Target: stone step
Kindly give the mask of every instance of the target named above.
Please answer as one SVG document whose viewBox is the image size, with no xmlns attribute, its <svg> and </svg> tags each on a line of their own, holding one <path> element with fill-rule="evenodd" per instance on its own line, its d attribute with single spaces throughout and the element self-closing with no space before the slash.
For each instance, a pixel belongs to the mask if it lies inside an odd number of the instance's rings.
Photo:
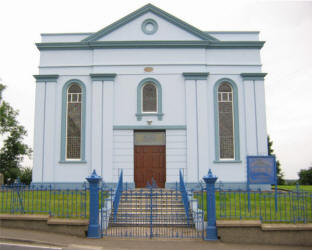
<svg viewBox="0 0 312 250">
<path fill-rule="evenodd" d="M 150 221 L 141 221 L 143 222 L 138 222 L 134 223 L 130 222 L 110 222 L 109 225 L 111 227 L 129 227 L 133 226 L 138 227 L 149 227 L 152 225 L 154 227 L 166 227 L 170 226 L 177 227 L 184 227 L 191 228 L 195 227 L 195 224 L 191 222 L 189 224 L 186 222 L 172 222 L 168 221 L 164 222 L 158 221 L 160 222 L 154 221 L 151 224 Z"/>
<path fill-rule="evenodd" d="M 171 200 L 169 199 L 176 200 L 181 200 L 182 198 L 182 196 L 168 195 L 156 195 L 154 196 L 153 194 L 152 199 L 162 199 Z M 151 195 L 148 195 L 140 194 L 138 195 L 121 195 L 120 199 L 124 198 L 128 198 L 143 199 L 151 199 Z"/>
<path fill-rule="evenodd" d="M 151 208 L 145 207 L 141 208 L 131 207 L 119 207 L 118 210 L 118 212 L 122 213 L 125 212 L 150 212 L 151 210 Z M 164 207 L 153 207 L 152 209 L 153 213 L 155 211 L 165 212 L 164 213 L 170 212 L 174 213 L 178 212 L 185 213 L 185 211 L 183 207 L 170 208 Z"/>
</svg>

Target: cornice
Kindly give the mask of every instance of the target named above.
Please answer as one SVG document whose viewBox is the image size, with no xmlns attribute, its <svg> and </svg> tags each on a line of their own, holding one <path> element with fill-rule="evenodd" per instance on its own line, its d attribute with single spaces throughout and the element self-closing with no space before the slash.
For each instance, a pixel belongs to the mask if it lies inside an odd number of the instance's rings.
<svg viewBox="0 0 312 250">
<path fill-rule="evenodd" d="M 245 80 L 264 80 L 264 77 L 268 74 L 266 73 L 241 73 L 240 76 Z"/>
<path fill-rule="evenodd" d="M 114 81 L 115 78 L 117 74 L 115 73 L 106 73 L 102 74 L 98 73 L 100 74 L 91 73 L 90 76 L 93 81 Z"/>
<path fill-rule="evenodd" d="M 56 82 L 59 76 L 60 75 L 56 75 L 56 74 L 54 75 L 33 75 L 33 76 L 36 80 L 36 82 Z"/>
<path fill-rule="evenodd" d="M 184 72 L 183 75 L 185 80 L 206 80 L 209 74 L 208 72 Z"/>
<path fill-rule="evenodd" d="M 261 41 L 218 41 L 214 42 L 208 41 L 192 41 L 188 40 L 182 41 L 166 41 L 160 40 L 158 41 L 107 41 L 85 42 L 65 42 L 55 43 L 57 42 L 49 43 L 36 43 L 37 48 L 41 51 L 44 50 L 68 50 L 77 49 L 81 50 L 96 49 L 102 49 L 137 48 L 196 48 L 219 49 L 261 49 L 265 42 Z"/>
</svg>

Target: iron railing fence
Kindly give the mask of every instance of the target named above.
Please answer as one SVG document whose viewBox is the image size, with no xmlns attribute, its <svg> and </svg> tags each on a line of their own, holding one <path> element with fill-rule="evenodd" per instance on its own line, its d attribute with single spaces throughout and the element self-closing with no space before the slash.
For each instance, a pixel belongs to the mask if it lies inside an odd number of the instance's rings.
<svg viewBox="0 0 312 250">
<path fill-rule="evenodd" d="M 63 188 L 56 188 L 52 185 L 48 184 L 38 185 L 26 185 L 18 183 L 15 183 L 11 185 L 4 185 L 0 186 L 0 213 L 17 214 L 46 214 L 51 216 L 69 218 L 84 218 L 88 217 L 89 209 L 89 190 L 87 185 L 82 183 L 80 188 L 74 189 L 66 188 L 64 183 Z"/>
<path fill-rule="evenodd" d="M 190 219 L 189 217 L 190 213 L 189 212 L 189 205 L 190 207 L 189 201 L 188 192 L 187 194 L 186 187 L 184 181 L 184 179 L 181 170 L 179 172 L 179 187 L 181 195 L 182 195 L 182 199 L 184 207 L 187 220 L 187 222 L 188 224 Z"/>
<path fill-rule="evenodd" d="M 123 190 L 123 172 L 121 169 L 121 171 L 118 182 L 115 193 L 113 202 L 114 214 L 114 221 L 116 221 L 116 218 L 119 205 L 120 200 Z"/>
<path fill-rule="evenodd" d="M 125 184 L 123 190 L 120 196 L 119 204 L 116 212 L 114 205 L 114 198 L 116 191 L 109 189 L 104 189 L 101 193 L 106 195 L 100 195 L 100 224 L 102 236 L 136 238 L 202 238 L 204 226 L 203 223 L 203 209 L 200 209 L 201 204 L 195 199 L 190 199 L 189 204 L 189 220 L 187 219 L 181 193 L 179 189 L 162 189 L 151 186 L 147 188 L 133 189 L 127 189 Z"/>
<path fill-rule="evenodd" d="M 312 192 L 305 191 L 298 189 L 294 191 L 257 191 L 235 190 L 237 191 L 217 189 L 216 196 L 216 207 L 217 219 L 257 219 L 263 222 L 307 223 L 312 221 Z"/>
</svg>

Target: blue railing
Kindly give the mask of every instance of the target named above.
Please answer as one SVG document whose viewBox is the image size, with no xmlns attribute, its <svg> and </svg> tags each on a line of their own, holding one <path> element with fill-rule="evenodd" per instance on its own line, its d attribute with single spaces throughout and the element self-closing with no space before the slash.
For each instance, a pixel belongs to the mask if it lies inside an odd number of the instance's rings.
<svg viewBox="0 0 312 250">
<path fill-rule="evenodd" d="M 279 191 L 276 193 L 272 191 L 255 191 L 237 190 L 235 191 L 218 189 L 216 194 L 217 198 L 217 213 L 219 218 L 232 219 L 258 219 L 264 222 L 279 222 L 298 223 L 296 222 L 307 223 L 312 222 L 312 192 L 304 191 L 299 189 L 292 191 Z M 275 208 L 277 203 L 277 209 Z"/>
<path fill-rule="evenodd" d="M 181 170 L 179 172 L 179 184 L 180 190 L 182 197 L 182 199 L 185 211 L 187 219 L 187 222 L 189 225 L 189 221 L 190 217 L 189 219 L 190 212 L 188 195 L 186 189 L 183 177 Z"/>
<path fill-rule="evenodd" d="M 88 189 L 86 184 L 80 183 L 85 188 L 75 189 L 57 189 L 52 187 L 52 185 L 30 185 L 30 186 L 19 183 L 17 183 L 10 185 L 4 185 L 0 186 L 0 213 L 8 213 L 15 214 L 13 213 L 32 214 L 47 214 L 51 216 L 70 218 L 87 217 L 87 201 Z"/>
<path fill-rule="evenodd" d="M 114 198 L 113 202 L 114 216 L 114 221 L 116 221 L 118 209 L 119 204 L 123 189 L 123 171 L 122 169 L 119 177 L 119 180 L 117 185 Z"/>
</svg>

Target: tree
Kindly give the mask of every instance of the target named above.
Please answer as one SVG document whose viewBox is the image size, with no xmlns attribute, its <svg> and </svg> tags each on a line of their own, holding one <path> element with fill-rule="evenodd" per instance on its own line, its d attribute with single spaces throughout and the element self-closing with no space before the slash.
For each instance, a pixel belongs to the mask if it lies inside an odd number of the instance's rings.
<svg viewBox="0 0 312 250">
<path fill-rule="evenodd" d="M 276 160 L 277 175 L 277 179 L 278 185 L 283 185 L 285 184 L 284 175 L 281 169 L 281 165 L 279 161 L 280 160 Z M 267 136 L 268 150 L 268 155 L 273 156 L 275 156 L 273 147 L 272 148 L 273 144 L 273 141 L 271 141 L 270 136 Z"/>
<path fill-rule="evenodd" d="M 32 179 L 32 169 L 29 167 L 25 167 L 27 168 L 21 168 L 20 171 L 20 177 L 19 175 L 21 183 L 28 185 L 31 183 Z"/>
<path fill-rule="evenodd" d="M 304 170 L 306 169 L 301 169 L 299 173 L 298 172 L 299 178 L 299 184 L 304 185 L 312 185 L 312 166 L 310 167 L 308 168 L 310 169 Z"/>
<path fill-rule="evenodd" d="M 2 144 L 3 144 L 0 150 L 0 171 L 4 176 L 4 181 L 6 184 L 11 183 L 20 175 L 20 164 L 25 156 L 30 156 L 32 151 L 30 147 L 23 142 L 24 137 L 27 135 L 27 132 L 23 126 L 19 124 L 17 119 L 18 111 L 14 110 L 8 103 L 4 101 L 2 97 L 2 93 L 5 88 L 5 86 L 0 83 L 0 134 L 3 139 Z"/>
</svg>

